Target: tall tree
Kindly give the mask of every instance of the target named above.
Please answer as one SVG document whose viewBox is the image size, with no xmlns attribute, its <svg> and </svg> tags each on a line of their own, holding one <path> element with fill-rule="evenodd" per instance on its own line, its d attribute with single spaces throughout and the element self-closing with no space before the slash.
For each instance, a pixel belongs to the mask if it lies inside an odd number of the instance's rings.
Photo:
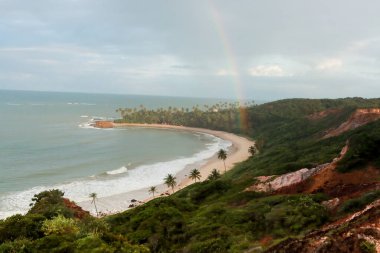
<svg viewBox="0 0 380 253">
<path fill-rule="evenodd" d="M 255 145 L 254 147 L 253 145 L 249 147 L 248 152 L 252 155 L 250 156 L 254 156 L 256 154 L 256 150 Z"/>
<path fill-rule="evenodd" d="M 196 183 L 197 179 L 200 180 L 201 176 L 201 175 L 198 169 L 193 169 L 190 173 L 189 178 L 195 181 Z"/>
<path fill-rule="evenodd" d="M 168 174 L 164 179 L 164 183 L 168 186 L 166 187 L 171 187 L 174 194 L 174 188 L 177 184 L 176 180 L 176 176 L 175 178 L 172 174 Z"/>
<path fill-rule="evenodd" d="M 153 195 L 153 199 L 155 197 L 155 193 L 157 193 L 157 188 L 155 186 L 151 186 L 149 189 L 149 193 Z"/>
<path fill-rule="evenodd" d="M 217 180 L 221 176 L 218 170 L 217 169 L 213 169 L 209 176 L 208 175 L 208 180 Z"/>
<path fill-rule="evenodd" d="M 224 149 L 220 149 L 218 152 L 218 159 L 223 160 L 225 172 L 226 174 L 226 168 L 225 161 L 227 158 L 227 153 Z"/>
<path fill-rule="evenodd" d="M 89 194 L 89 197 L 92 198 L 92 199 L 91 203 L 93 203 L 96 211 L 97 217 L 99 216 L 99 215 L 96 204 L 97 195 L 96 193 L 93 193 Z"/>
</svg>

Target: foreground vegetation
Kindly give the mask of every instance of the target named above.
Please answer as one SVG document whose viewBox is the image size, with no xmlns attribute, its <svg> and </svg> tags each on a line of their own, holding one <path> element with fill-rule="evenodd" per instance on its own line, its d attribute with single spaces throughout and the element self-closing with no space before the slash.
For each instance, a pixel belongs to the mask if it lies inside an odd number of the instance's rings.
<svg viewBox="0 0 380 253">
<path fill-rule="evenodd" d="M 228 131 L 249 136 L 256 140 L 259 152 L 255 151 L 249 159 L 222 176 L 216 170 L 204 182 L 197 182 L 167 197 L 156 198 L 148 203 L 122 213 L 97 219 L 87 215 L 78 218 L 73 210 L 65 206 L 62 194 L 58 191 L 45 192 L 35 197 L 31 210 L 25 216 L 17 215 L 0 222 L 0 252 L 199 252 L 229 252 L 260 251 L 290 236 L 300 236 L 342 215 L 350 213 L 363 207 L 380 196 L 378 191 L 365 194 L 342 204 L 336 215 L 328 211 L 321 203 L 331 197 L 322 193 L 314 194 L 274 195 L 268 193 L 246 192 L 246 188 L 255 182 L 255 176 L 280 174 L 329 162 L 338 155 L 343 146 L 349 141 L 351 149 L 339 165 L 339 171 L 344 172 L 360 169 L 370 165 L 379 168 L 380 121 L 378 121 L 331 138 L 322 138 L 327 129 L 335 128 L 348 118 L 356 108 L 380 107 L 380 99 L 374 99 L 348 98 L 335 100 L 284 100 L 262 105 L 246 105 L 242 107 L 235 105 L 210 107 L 203 110 L 197 107 L 190 110 L 173 108 L 152 110 L 141 107 L 137 109 L 120 109 L 124 122 L 165 123 L 209 128 Z M 311 114 L 331 109 L 335 111 L 319 118 L 310 118 Z M 166 177 L 168 187 L 174 187 L 173 178 Z M 151 194 L 155 194 L 155 189 L 150 189 Z M 198 179 L 194 173 L 194 181 Z"/>
<path fill-rule="evenodd" d="M 76 211 L 68 207 L 63 196 L 63 192 L 56 190 L 42 192 L 35 196 L 29 212 L 25 215 L 15 215 L 0 222 L 0 252 L 104 252 L 149 252 L 148 248 L 144 246 L 131 244 L 127 238 L 119 234 L 112 233 L 110 225 L 103 219 L 98 219 L 91 216 L 87 213 L 76 213 Z"/>
</svg>

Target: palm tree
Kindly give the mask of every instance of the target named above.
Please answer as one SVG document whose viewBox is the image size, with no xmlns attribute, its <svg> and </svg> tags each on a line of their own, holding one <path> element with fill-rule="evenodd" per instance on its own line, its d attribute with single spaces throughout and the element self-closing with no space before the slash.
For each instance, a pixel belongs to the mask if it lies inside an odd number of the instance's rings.
<svg viewBox="0 0 380 253">
<path fill-rule="evenodd" d="M 208 180 L 217 180 L 221 176 L 218 170 L 217 169 L 213 169 L 209 176 L 208 175 Z"/>
<path fill-rule="evenodd" d="M 176 176 L 175 178 L 172 174 L 168 174 L 164 179 L 164 183 L 168 186 L 166 187 L 171 187 L 174 194 L 174 187 L 175 187 L 177 183 L 176 182 Z"/>
<path fill-rule="evenodd" d="M 225 171 L 226 174 L 226 168 L 225 161 L 227 157 L 227 154 L 225 150 L 221 149 L 218 151 L 218 159 L 219 159 L 223 160 Z"/>
<path fill-rule="evenodd" d="M 97 194 L 96 193 L 93 193 L 89 194 L 89 197 L 92 198 L 91 204 L 92 203 L 93 203 L 96 211 L 97 216 L 98 218 L 98 212 L 96 204 Z"/>
<path fill-rule="evenodd" d="M 201 175 L 198 169 L 193 169 L 190 173 L 189 178 L 195 181 L 196 183 L 197 179 L 200 180 L 201 176 Z"/>
<path fill-rule="evenodd" d="M 256 153 L 256 148 L 254 146 L 250 146 L 248 150 L 248 152 L 252 155 L 250 156 L 254 156 Z"/>
<path fill-rule="evenodd" d="M 157 193 L 157 188 L 155 186 L 151 186 L 149 190 L 149 193 L 152 194 L 153 194 L 153 199 L 155 196 L 156 191 Z"/>
</svg>

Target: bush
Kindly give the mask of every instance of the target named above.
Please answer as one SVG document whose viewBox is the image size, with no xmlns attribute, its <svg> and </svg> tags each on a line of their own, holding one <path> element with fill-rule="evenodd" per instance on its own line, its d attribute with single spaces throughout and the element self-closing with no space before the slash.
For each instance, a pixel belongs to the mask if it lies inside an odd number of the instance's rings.
<svg viewBox="0 0 380 253">
<path fill-rule="evenodd" d="M 41 215 L 35 215 L 37 214 L 23 216 L 19 214 L 12 216 L 3 221 L 0 221 L 0 243 L 7 241 L 12 241 L 18 238 L 22 238 L 35 239 L 42 237 L 43 233 L 41 229 L 43 221 L 45 220 L 45 217 Z"/>
<path fill-rule="evenodd" d="M 375 191 L 367 193 L 357 198 L 349 200 L 342 204 L 338 211 L 341 213 L 348 213 L 352 212 L 357 211 L 363 208 L 367 205 L 376 200 L 380 198 L 380 190 L 376 191 Z"/>
<path fill-rule="evenodd" d="M 372 164 L 378 167 L 380 166 L 380 151 L 378 148 L 380 145 L 380 132 L 376 126 L 376 121 L 375 124 L 371 124 L 365 127 L 364 131 L 360 133 L 355 134 L 350 140 L 349 145 L 349 149 L 343 158 L 339 161 L 337 169 L 341 172 L 347 172 L 356 169 L 364 167 L 369 164 L 373 163 Z"/>
<path fill-rule="evenodd" d="M 203 182 L 196 188 L 191 192 L 190 193 L 190 197 L 192 201 L 192 202 L 199 203 L 203 201 L 207 198 L 213 195 L 221 195 L 231 188 L 231 183 L 229 182 L 224 181 L 220 180 L 215 180 L 217 181 L 207 181 Z"/>
<path fill-rule="evenodd" d="M 376 247 L 373 243 L 366 241 L 362 241 L 359 246 L 361 251 L 364 253 L 375 253 L 376 251 Z"/>
<path fill-rule="evenodd" d="M 207 253 L 211 252 L 216 253 L 223 253 L 228 252 L 228 249 L 229 245 L 225 242 L 227 241 L 220 239 L 222 238 L 214 238 L 216 239 L 211 239 L 206 241 L 195 243 L 190 245 L 190 252 L 203 253 Z"/>
<path fill-rule="evenodd" d="M 76 234 L 80 231 L 75 220 L 70 218 L 66 218 L 62 215 L 58 215 L 58 216 L 51 220 L 45 220 L 42 226 L 42 230 L 43 230 L 45 235 L 49 235 L 54 234 L 59 235 Z"/>
<path fill-rule="evenodd" d="M 0 253 L 26 253 L 33 252 L 30 250 L 32 243 L 30 240 L 24 239 L 19 239 L 21 240 L 16 240 L 12 242 L 7 242 L 0 244 Z"/>
<path fill-rule="evenodd" d="M 64 194 L 61 190 L 54 190 L 44 191 L 40 193 L 35 195 L 32 199 L 33 203 L 29 204 L 33 207 L 27 212 L 30 214 L 39 214 L 43 215 L 47 218 L 50 219 L 60 214 L 66 217 L 70 217 L 70 218 L 74 217 L 74 212 L 65 205 L 63 197 Z"/>
<path fill-rule="evenodd" d="M 75 242 L 75 247 L 77 252 L 90 253 L 111 253 L 115 252 L 115 250 L 107 245 L 107 244 L 98 237 L 94 235 L 90 235 L 88 236 L 80 239 Z"/>
</svg>

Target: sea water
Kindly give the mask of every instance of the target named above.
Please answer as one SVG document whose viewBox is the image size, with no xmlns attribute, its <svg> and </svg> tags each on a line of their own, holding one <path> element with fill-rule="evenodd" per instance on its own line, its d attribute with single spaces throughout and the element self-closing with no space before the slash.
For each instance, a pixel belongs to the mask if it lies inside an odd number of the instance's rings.
<svg viewBox="0 0 380 253">
<path fill-rule="evenodd" d="M 65 192 L 65 196 L 77 202 L 88 200 L 89 193 L 96 192 L 101 198 L 161 184 L 168 173 L 176 174 L 188 165 L 211 157 L 221 148 L 227 148 L 230 143 L 210 135 L 204 134 L 170 130 L 136 128 L 114 129 L 97 129 L 89 127 L 86 123 L 95 118 L 118 118 L 116 108 L 136 107 L 142 104 L 148 108 L 154 108 L 172 106 L 190 108 L 195 105 L 213 104 L 221 100 L 213 99 L 160 97 L 124 95 L 13 91 L 0 91 L 0 220 L 16 213 L 25 213 L 28 209 L 33 195 L 48 189 L 58 188 Z"/>
</svg>

